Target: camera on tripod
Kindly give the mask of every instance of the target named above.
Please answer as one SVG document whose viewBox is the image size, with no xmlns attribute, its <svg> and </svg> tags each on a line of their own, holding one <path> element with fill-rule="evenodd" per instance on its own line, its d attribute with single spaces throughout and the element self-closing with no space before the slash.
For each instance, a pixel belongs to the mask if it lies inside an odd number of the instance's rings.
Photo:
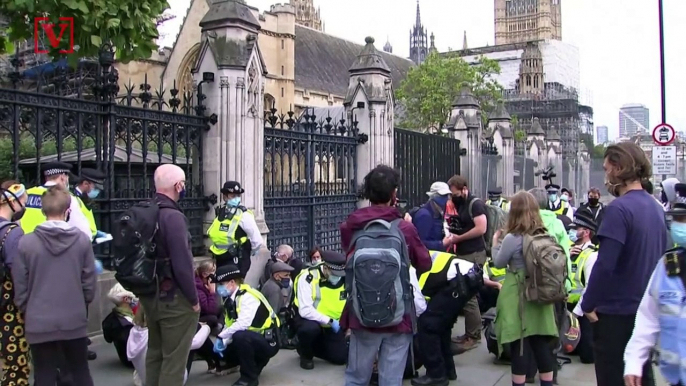
<svg viewBox="0 0 686 386">
<path fill-rule="evenodd" d="M 553 178 L 557 176 L 554 172 L 554 165 L 553 167 L 552 165 L 545 169 L 542 169 L 534 173 L 535 176 L 541 176 L 541 177 L 544 181 L 548 181 L 549 184 L 553 184 Z"/>
</svg>

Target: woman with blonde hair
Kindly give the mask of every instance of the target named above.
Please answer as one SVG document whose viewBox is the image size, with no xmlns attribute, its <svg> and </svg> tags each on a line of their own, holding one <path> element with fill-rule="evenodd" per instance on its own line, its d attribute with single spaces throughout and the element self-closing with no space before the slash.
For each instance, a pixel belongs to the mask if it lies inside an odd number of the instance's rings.
<svg viewBox="0 0 686 386">
<path fill-rule="evenodd" d="M 553 370 L 557 364 L 552 349 L 558 337 L 554 305 L 550 304 L 544 305 L 526 301 L 524 297 L 526 270 L 526 263 L 522 248 L 524 236 L 532 235 L 546 231 L 539 213 L 539 206 L 534 196 L 527 192 L 521 191 L 512 198 L 506 229 L 507 234 L 500 243 L 500 231 L 493 236 L 493 248 L 494 264 L 496 268 L 508 268 L 497 302 L 497 315 L 495 323 L 496 334 L 501 353 L 503 344 L 510 344 L 512 381 L 513 386 L 525 385 L 528 363 L 534 357 L 540 374 L 540 386 L 553 386 Z"/>
</svg>

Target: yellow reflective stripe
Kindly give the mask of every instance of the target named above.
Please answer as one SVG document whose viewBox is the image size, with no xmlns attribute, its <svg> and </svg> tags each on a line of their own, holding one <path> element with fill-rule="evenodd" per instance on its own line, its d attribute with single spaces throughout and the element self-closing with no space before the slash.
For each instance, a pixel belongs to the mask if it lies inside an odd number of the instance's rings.
<svg viewBox="0 0 686 386">
<path fill-rule="evenodd" d="M 438 267 L 438 264 L 434 264 L 439 256 L 446 252 L 434 251 L 430 251 L 431 253 L 432 266 L 430 271 L 423 273 L 418 280 L 420 289 L 422 289 L 425 285 L 426 281 L 427 281 L 430 274 L 440 272 L 440 270 L 444 267 Z"/>
<path fill-rule="evenodd" d="M 242 284 L 237 291 L 244 291 L 244 294 L 237 295 L 235 300 L 236 306 L 236 314 L 239 315 L 243 296 L 246 293 L 250 294 L 260 302 L 262 306 L 266 307 L 269 313 L 269 317 L 267 317 L 262 326 L 258 328 L 251 325 L 248 329 L 250 331 L 261 333 L 270 328 L 274 322 L 280 327 L 280 323 L 275 313 L 266 299 L 260 292 L 245 284 Z M 228 315 L 225 319 L 227 328 L 234 323 L 234 320 L 228 319 Z M 254 323 L 254 319 L 251 323 Z"/>
<path fill-rule="evenodd" d="M 317 269 L 312 272 L 313 278 L 310 284 L 312 285 L 312 292 L 313 308 L 317 309 L 321 300 L 320 275 L 319 269 Z"/>
<path fill-rule="evenodd" d="M 592 253 L 596 252 L 594 245 L 589 245 L 581 252 L 577 258 L 572 264 L 576 266 L 576 272 L 571 272 L 571 289 L 569 293 L 568 303 L 574 303 L 578 302 L 585 287 L 582 281 L 585 265 L 586 262 Z"/>
</svg>

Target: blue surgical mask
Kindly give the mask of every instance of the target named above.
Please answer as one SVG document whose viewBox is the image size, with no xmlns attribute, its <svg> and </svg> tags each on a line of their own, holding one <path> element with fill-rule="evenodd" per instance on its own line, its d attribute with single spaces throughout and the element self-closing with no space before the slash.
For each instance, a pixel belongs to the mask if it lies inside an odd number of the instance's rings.
<svg viewBox="0 0 686 386">
<path fill-rule="evenodd" d="M 131 308 L 135 308 L 138 304 L 138 300 L 134 300 L 136 299 L 132 300 L 131 299 L 130 304 L 129 302 Z"/>
<path fill-rule="evenodd" d="M 563 201 L 568 202 L 568 197 L 567 195 L 563 195 L 559 197 L 561 198 L 560 199 Z"/>
<path fill-rule="evenodd" d="M 340 282 L 341 278 L 340 276 L 330 275 L 329 274 L 328 280 L 332 285 L 336 285 Z"/>
<path fill-rule="evenodd" d="M 682 246 L 686 246 L 686 223 L 672 221 L 670 231 L 673 240 L 677 245 Z"/>
<path fill-rule="evenodd" d="M 92 199 L 95 199 L 100 193 L 100 189 L 96 188 L 94 188 L 88 193 L 88 197 Z"/>
<path fill-rule="evenodd" d="M 558 200 L 557 194 L 548 194 L 548 197 L 550 202 L 554 202 Z"/>
<path fill-rule="evenodd" d="M 185 186 L 179 193 L 179 200 L 184 199 L 186 195 L 186 191 Z"/>
<path fill-rule="evenodd" d="M 239 206 L 241 201 L 239 197 L 235 197 L 226 201 L 226 205 L 229 207 L 235 207 Z"/>
<path fill-rule="evenodd" d="M 222 298 L 226 298 L 230 296 L 231 294 L 229 290 L 225 287 L 222 285 L 216 288 L 217 295 L 218 293 Z"/>
<path fill-rule="evenodd" d="M 570 240 L 575 243 L 578 239 L 576 230 L 572 230 L 574 229 L 570 230 L 569 229 L 568 235 Z"/>
<path fill-rule="evenodd" d="M 280 281 L 282 288 L 289 288 L 290 286 L 290 278 L 282 278 Z"/>
</svg>

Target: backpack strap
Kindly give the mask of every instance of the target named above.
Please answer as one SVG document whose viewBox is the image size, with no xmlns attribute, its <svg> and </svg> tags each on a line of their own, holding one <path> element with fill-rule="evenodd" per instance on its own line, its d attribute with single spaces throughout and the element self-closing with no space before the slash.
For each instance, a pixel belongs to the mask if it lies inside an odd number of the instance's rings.
<svg viewBox="0 0 686 386">
<path fill-rule="evenodd" d="M 468 213 L 470 217 L 472 220 L 474 219 L 472 210 L 474 203 L 480 198 L 476 197 L 473 197 L 470 201 L 468 205 Z"/>
<path fill-rule="evenodd" d="M 441 218 L 441 220 L 444 216 L 444 212 L 442 208 L 432 199 L 429 202 L 434 211 L 434 217 L 437 218 Z M 440 217 L 436 217 L 437 214 Z"/>
<path fill-rule="evenodd" d="M 6 222 L 1 225 L 0 226 L 0 230 L 5 229 L 6 229 L 2 238 L 0 241 L 0 257 L 2 260 L 3 264 L 6 260 L 4 248 L 7 239 L 9 235 L 12 230 L 18 227 L 17 223 L 11 222 Z"/>
</svg>

